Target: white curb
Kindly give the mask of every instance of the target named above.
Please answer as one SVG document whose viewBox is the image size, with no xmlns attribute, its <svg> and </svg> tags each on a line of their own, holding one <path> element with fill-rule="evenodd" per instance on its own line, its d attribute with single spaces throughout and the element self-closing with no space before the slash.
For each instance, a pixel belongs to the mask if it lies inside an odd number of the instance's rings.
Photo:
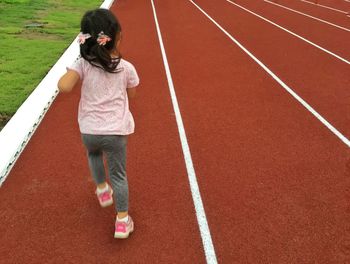
<svg viewBox="0 0 350 264">
<path fill-rule="evenodd" d="M 20 107 L 15 114 L 2 130 L 0 133 L 0 186 L 2 185 L 16 161 L 34 133 L 35 131 L 58 94 L 57 83 L 59 79 L 66 71 L 66 66 L 70 65 L 75 60 L 79 53 L 79 47 L 76 38 L 40 83 L 26 100 Z M 105 0 L 99 8 L 104 8 L 109 9 L 115 0 Z"/>
</svg>

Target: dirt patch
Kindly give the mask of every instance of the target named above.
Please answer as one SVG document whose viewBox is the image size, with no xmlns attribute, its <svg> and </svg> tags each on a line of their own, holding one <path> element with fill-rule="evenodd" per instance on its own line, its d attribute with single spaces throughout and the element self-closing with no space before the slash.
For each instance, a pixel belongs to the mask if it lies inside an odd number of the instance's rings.
<svg viewBox="0 0 350 264">
<path fill-rule="evenodd" d="M 22 38 L 23 38 L 31 40 L 39 39 L 46 40 L 62 40 L 62 37 L 52 34 L 50 34 L 33 30 L 27 29 L 28 30 L 24 30 L 19 34 L 18 35 Z"/>
<path fill-rule="evenodd" d="M 0 130 L 2 130 L 2 129 L 11 118 L 12 116 L 4 114 L 1 114 L 0 112 Z"/>
</svg>

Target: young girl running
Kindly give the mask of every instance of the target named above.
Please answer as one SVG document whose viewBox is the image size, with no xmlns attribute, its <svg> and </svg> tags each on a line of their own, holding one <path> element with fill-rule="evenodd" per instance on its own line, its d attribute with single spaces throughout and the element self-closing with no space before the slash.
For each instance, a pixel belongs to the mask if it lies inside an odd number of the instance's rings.
<svg viewBox="0 0 350 264">
<path fill-rule="evenodd" d="M 121 27 L 117 19 L 109 10 L 103 9 L 88 11 L 83 17 L 81 23 L 81 33 L 79 34 L 80 56 L 60 79 L 57 86 L 61 92 L 70 92 L 80 79 L 82 80 L 81 95 L 78 114 L 78 120 L 83 142 L 86 148 L 90 170 L 96 185 L 96 194 L 101 206 L 105 207 L 113 204 L 113 193 L 117 213 L 115 225 L 115 238 L 127 238 L 134 229 L 134 222 L 128 214 L 128 184 L 126 172 L 126 155 L 127 135 L 134 133 L 134 120 L 129 108 L 128 99 L 135 97 L 135 88 L 139 83 L 139 78 L 133 65 L 122 58 L 119 49 L 121 38 Z M 107 161 L 112 189 L 107 182 L 103 159 L 104 154 Z"/>
</svg>

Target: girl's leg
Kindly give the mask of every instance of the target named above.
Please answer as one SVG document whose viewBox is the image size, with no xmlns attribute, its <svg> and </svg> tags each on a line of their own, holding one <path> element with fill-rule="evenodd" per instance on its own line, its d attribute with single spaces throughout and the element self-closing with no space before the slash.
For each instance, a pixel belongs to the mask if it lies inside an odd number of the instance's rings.
<svg viewBox="0 0 350 264">
<path fill-rule="evenodd" d="M 123 218 L 128 216 L 128 206 L 129 194 L 127 177 L 126 170 L 126 156 L 127 136 L 105 136 L 103 144 L 104 150 L 106 154 L 109 172 L 109 175 L 113 190 L 114 190 L 114 197 L 116 209 L 118 213 L 118 218 Z"/>
<path fill-rule="evenodd" d="M 87 153 L 90 170 L 93 178 L 96 184 L 100 189 L 106 186 L 106 179 L 104 166 L 103 161 L 103 154 L 99 138 L 101 136 L 82 134 L 82 139 L 85 146 L 87 150 Z"/>
</svg>

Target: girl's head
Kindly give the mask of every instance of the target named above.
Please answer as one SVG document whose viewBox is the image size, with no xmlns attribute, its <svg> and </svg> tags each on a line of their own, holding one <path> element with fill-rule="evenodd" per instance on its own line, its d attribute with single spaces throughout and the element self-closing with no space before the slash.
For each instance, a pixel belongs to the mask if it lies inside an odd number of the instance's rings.
<svg viewBox="0 0 350 264">
<path fill-rule="evenodd" d="M 106 9 L 97 9 L 86 12 L 81 21 L 81 32 L 79 36 L 80 50 L 81 56 L 86 60 L 93 65 L 104 69 L 109 72 L 116 72 L 116 69 L 120 61 L 121 56 L 118 50 L 118 45 L 121 38 L 121 27 L 117 19 L 112 12 Z M 113 58 L 111 54 L 116 54 L 119 58 Z"/>
</svg>

